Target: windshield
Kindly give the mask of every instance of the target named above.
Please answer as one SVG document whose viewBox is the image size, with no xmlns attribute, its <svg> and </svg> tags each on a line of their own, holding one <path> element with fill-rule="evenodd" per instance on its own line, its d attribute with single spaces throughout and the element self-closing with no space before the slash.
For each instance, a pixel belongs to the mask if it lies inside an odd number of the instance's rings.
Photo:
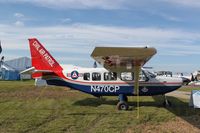
<svg viewBox="0 0 200 133">
<path fill-rule="evenodd" d="M 146 75 L 147 76 L 153 78 L 155 78 L 157 76 L 151 72 L 147 70 L 144 70 L 144 72 Z"/>
</svg>

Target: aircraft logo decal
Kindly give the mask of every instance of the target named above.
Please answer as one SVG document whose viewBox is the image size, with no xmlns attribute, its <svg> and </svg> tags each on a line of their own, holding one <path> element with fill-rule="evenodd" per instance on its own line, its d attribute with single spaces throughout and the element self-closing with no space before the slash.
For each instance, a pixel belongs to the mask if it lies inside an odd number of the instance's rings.
<svg viewBox="0 0 200 133">
<path fill-rule="evenodd" d="M 71 78 L 75 80 L 76 79 L 79 77 L 79 73 L 76 71 L 72 71 L 71 74 Z"/>
<path fill-rule="evenodd" d="M 146 87 L 144 87 L 140 90 L 145 93 L 149 91 L 148 90 Z"/>
</svg>

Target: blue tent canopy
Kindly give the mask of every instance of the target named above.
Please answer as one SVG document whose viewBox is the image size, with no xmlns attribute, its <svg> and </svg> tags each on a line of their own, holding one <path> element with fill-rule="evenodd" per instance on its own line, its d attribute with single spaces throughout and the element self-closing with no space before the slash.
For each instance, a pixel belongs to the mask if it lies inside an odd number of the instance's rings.
<svg viewBox="0 0 200 133">
<path fill-rule="evenodd" d="M 3 68 L 1 73 L 2 75 L 2 79 L 5 80 L 20 80 L 20 76 L 18 71 L 13 71 L 4 69 Z"/>
</svg>

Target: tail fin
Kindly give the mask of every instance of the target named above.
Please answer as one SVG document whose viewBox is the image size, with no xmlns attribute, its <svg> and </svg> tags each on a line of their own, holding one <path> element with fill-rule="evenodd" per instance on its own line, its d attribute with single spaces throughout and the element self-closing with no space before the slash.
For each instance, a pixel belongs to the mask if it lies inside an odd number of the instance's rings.
<svg viewBox="0 0 200 133">
<path fill-rule="evenodd" d="M 59 64 L 51 55 L 43 46 L 36 38 L 32 38 L 30 39 L 29 40 L 30 50 L 31 52 L 32 66 L 36 68 L 34 69 L 41 70 L 50 70 L 57 74 L 61 72 L 63 70 L 61 66 Z"/>
</svg>

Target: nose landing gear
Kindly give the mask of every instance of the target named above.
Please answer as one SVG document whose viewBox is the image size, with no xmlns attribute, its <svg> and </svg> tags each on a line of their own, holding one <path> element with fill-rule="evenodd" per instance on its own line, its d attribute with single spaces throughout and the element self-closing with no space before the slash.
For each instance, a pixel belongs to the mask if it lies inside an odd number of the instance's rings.
<svg viewBox="0 0 200 133">
<path fill-rule="evenodd" d="M 172 104 L 171 103 L 167 98 L 165 94 L 164 96 L 164 100 L 163 105 L 165 107 L 171 107 Z"/>
</svg>

